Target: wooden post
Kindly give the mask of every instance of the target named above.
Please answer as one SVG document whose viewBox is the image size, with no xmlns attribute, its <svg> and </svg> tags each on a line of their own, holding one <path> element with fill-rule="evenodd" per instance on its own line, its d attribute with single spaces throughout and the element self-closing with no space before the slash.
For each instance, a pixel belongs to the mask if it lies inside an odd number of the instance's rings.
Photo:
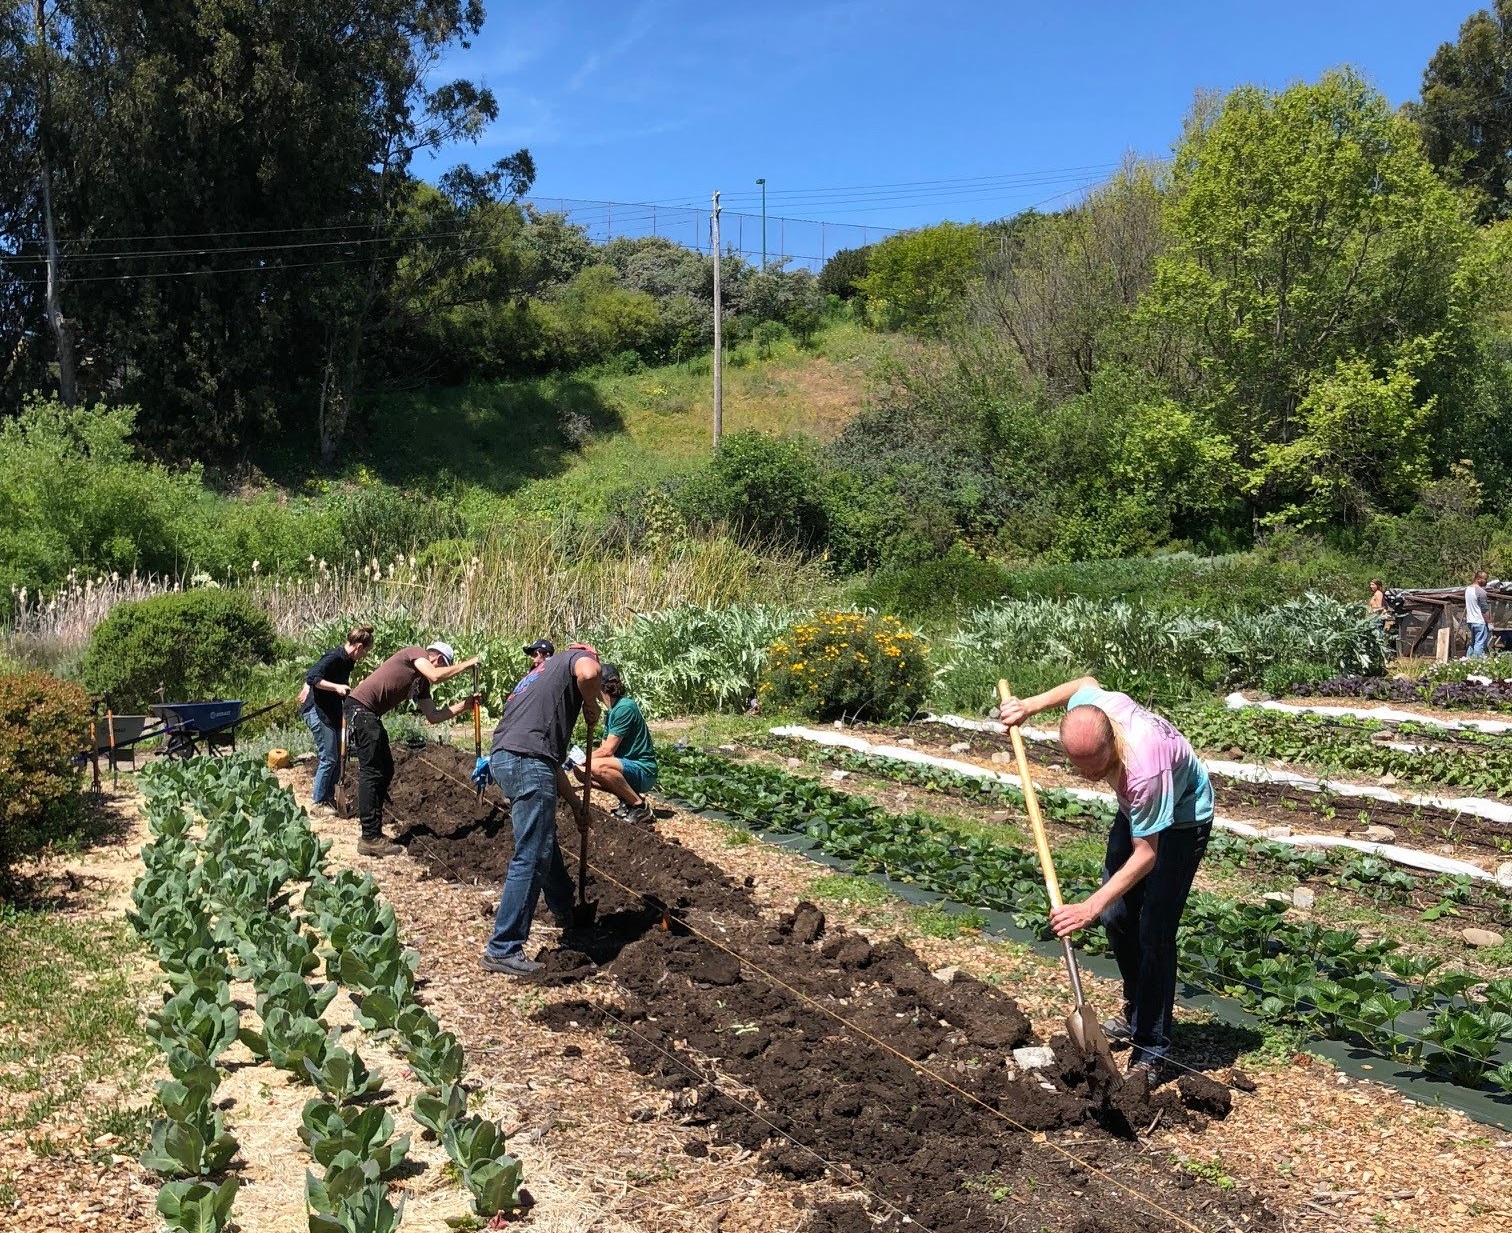
<svg viewBox="0 0 1512 1233">
<path fill-rule="evenodd" d="M 1440 663 L 1447 663 L 1450 657 L 1452 630 L 1446 614 L 1444 621 L 1437 632 L 1435 660 Z"/>
</svg>

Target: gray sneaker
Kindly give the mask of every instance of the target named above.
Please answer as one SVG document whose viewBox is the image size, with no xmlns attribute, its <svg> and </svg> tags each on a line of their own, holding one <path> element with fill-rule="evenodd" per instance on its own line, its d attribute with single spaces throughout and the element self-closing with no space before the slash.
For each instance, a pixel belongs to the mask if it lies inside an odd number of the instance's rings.
<svg viewBox="0 0 1512 1233">
<path fill-rule="evenodd" d="M 643 798 L 642 802 L 638 805 L 626 807 L 626 811 L 622 816 L 624 820 L 631 823 L 648 825 L 654 823 L 655 816 L 648 801 Z"/>
<path fill-rule="evenodd" d="M 480 958 L 480 967 L 487 972 L 517 976 L 532 975 L 542 970 L 544 965 L 528 958 L 522 953 L 515 953 L 500 958 L 485 952 Z"/>
<path fill-rule="evenodd" d="M 375 838 L 360 838 L 357 847 L 359 854 L 372 857 L 384 858 L 404 854 L 406 850 L 402 846 L 380 836 Z"/>
<path fill-rule="evenodd" d="M 1101 1029 L 1110 1042 L 1126 1043 L 1132 1040 L 1132 1032 L 1126 1011 L 1121 1011 L 1101 1023 Z"/>
</svg>

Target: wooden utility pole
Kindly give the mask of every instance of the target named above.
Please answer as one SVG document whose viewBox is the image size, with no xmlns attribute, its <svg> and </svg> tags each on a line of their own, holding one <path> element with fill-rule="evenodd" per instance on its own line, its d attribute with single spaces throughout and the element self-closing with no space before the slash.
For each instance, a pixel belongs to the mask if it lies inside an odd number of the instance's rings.
<svg viewBox="0 0 1512 1233">
<path fill-rule="evenodd" d="M 711 245 L 713 254 L 713 446 L 716 451 L 720 448 L 722 433 L 722 321 L 719 218 L 720 214 L 720 192 L 715 190 L 712 197 Z"/>
<path fill-rule="evenodd" d="M 34 0 L 34 14 L 40 82 L 40 113 L 38 117 L 40 168 L 47 250 L 46 261 L 46 314 L 54 337 L 59 370 L 59 391 L 62 402 L 71 408 L 76 402 L 75 366 L 71 326 L 62 313 L 60 298 L 60 279 L 51 187 L 50 150 L 48 136 L 50 101 L 49 49 L 47 39 L 44 0 Z"/>
</svg>

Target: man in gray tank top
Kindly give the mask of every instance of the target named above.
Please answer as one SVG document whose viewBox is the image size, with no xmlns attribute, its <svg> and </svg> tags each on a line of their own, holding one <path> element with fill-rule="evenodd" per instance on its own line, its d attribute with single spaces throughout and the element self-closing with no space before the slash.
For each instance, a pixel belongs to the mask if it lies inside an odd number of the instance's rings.
<svg viewBox="0 0 1512 1233">
<path fill-rule="evenodd" d="M 549 659 L 516 688 L 493 735 L 488 763 L 493 778 L 510 804 L 515 849 L 506 873 L 492 935 L 480 961 L 485 971 L 527 976 L 543 967 L 523 954 L 538 899 L 542 892 L 557 924 L 567 927 L 572 922 L 573 886 L 558 844 L 556 813 L 559 790 L 571 791 L 561 768 L 580 712 L 592 727 L 599 721 L 601 696 L 599 663 L 596 651 L 577 644 Z"/>
</svg>

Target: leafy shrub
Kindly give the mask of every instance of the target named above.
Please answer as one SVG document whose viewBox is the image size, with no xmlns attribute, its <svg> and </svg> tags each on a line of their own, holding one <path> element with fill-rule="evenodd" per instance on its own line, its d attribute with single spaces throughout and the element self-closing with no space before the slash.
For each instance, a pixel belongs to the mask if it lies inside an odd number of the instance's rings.
<svg viewBox="0 0 1512 1233">
<path fill-rule="evenodd" d="M 813 447 L 804 440 L 749 431 L 729 435 L 705 467 L 687 479 L 673 496 L 688 521 L 705 526 L 729 525 L 752 539 L 771 545 L 817 548 L 825 541 L 827 519 L 822 494 L 821 473 Z"/>
<path fill-rule="evenodd" d="M 924 697 L 928 677 L 924 641 L 890 615 L 830 611 L 798 622 L 769 649 L 762 699 L 822 718 L 891 719 L 907 717 L 917 710 Z"/>
<path fill-rule="evenodd" d="M 858 607 L 889 611 L 907 619 L 953 616 L 960 611 L 985 606 L 1004 598 L 1008 591 L 1011 575 L 1002 565 L 982 559 L 959 544 L 942 557 L 911 566 L 896 566 L 880 570 L 853 595 Z"/>
<path fill-rule="evenodd" d="M 0 674 L 0 872 L 19 856 L 34 852 L 61 835 L 77 814 L 80 806 L 80 771 L 73 760 L 86 745 L 88 699 L 80 687 L 40 673 Z"/>
<path fill-rule="evenodd" d="M 972 612 L 963 622 L 940 674 L 942 701 L 957 705 L 986 700 L 981 688 L 1003 664 L 1037 663 L 1055 667 L 1064 675 L 1091 672 L 1106 685 L 1144 697 L 1187 694 L 1194 688 L 1266 685 L 1278 692 L 1315 670 L 1380 673 L 1384 662 L 1384 643 L 1379 627 L 1361 605 L 1346 605 L 1316 594 L 1253 613 L 1234 613 L 1222 618 L 1195 612 L 1163 612 L 1139 603 L 1098 603 L 1082 599 L 1010 601 Z M 1026 687 L 1014 679 L 1015 689 L 1024 694 Z"/>
<path fill-rule="evenodd" d="M 619 664 L 631 693 L 652 713 L 662 715 L 691 713 L 710 710 L 743 710 L 756 691 L 768 648 L 792 619 L 789 611 L 762 605 L 740 605 L 724 608 L 687 605 L 656 612 L 636 614 L 627 628 L 615 632 L 604 645 L 606 657 Z"/>
<path fill-rule="evenodd" d="M 168 700 L 216 699 L 233 690 L 254 664 L 270 662 L 276 649 L 272 622 L 243 592 L 209 589 L 171 594 L 117 605 L 95 632 L 83 664 L 84 685 L 94 693 L 105 695 L 117 711 L 141 710 L 157 699 L 158 686 L 164 687 Z"/>
<path fill-rule="evenodd" d="M 883 328 L 937 331 L 958 311 L 968 285 L 980 276 L 985 232 L 979 224 L 944 223 L 894 235 L 871 247 L 867 261 L 867 275 L 856 283 L 868 299 L 869 312 Z"/>
<path fill-rule="evenodd" d="M 838 250 L 827 260 L 818 277 L 818 290 L 826 296 L 835 296 L 844 302 L 861 295 L 861 280 L 866 277 L 868 270 L 868 255 L 871 249 L 870 245 L 862 247 Z"/>
</svg>

